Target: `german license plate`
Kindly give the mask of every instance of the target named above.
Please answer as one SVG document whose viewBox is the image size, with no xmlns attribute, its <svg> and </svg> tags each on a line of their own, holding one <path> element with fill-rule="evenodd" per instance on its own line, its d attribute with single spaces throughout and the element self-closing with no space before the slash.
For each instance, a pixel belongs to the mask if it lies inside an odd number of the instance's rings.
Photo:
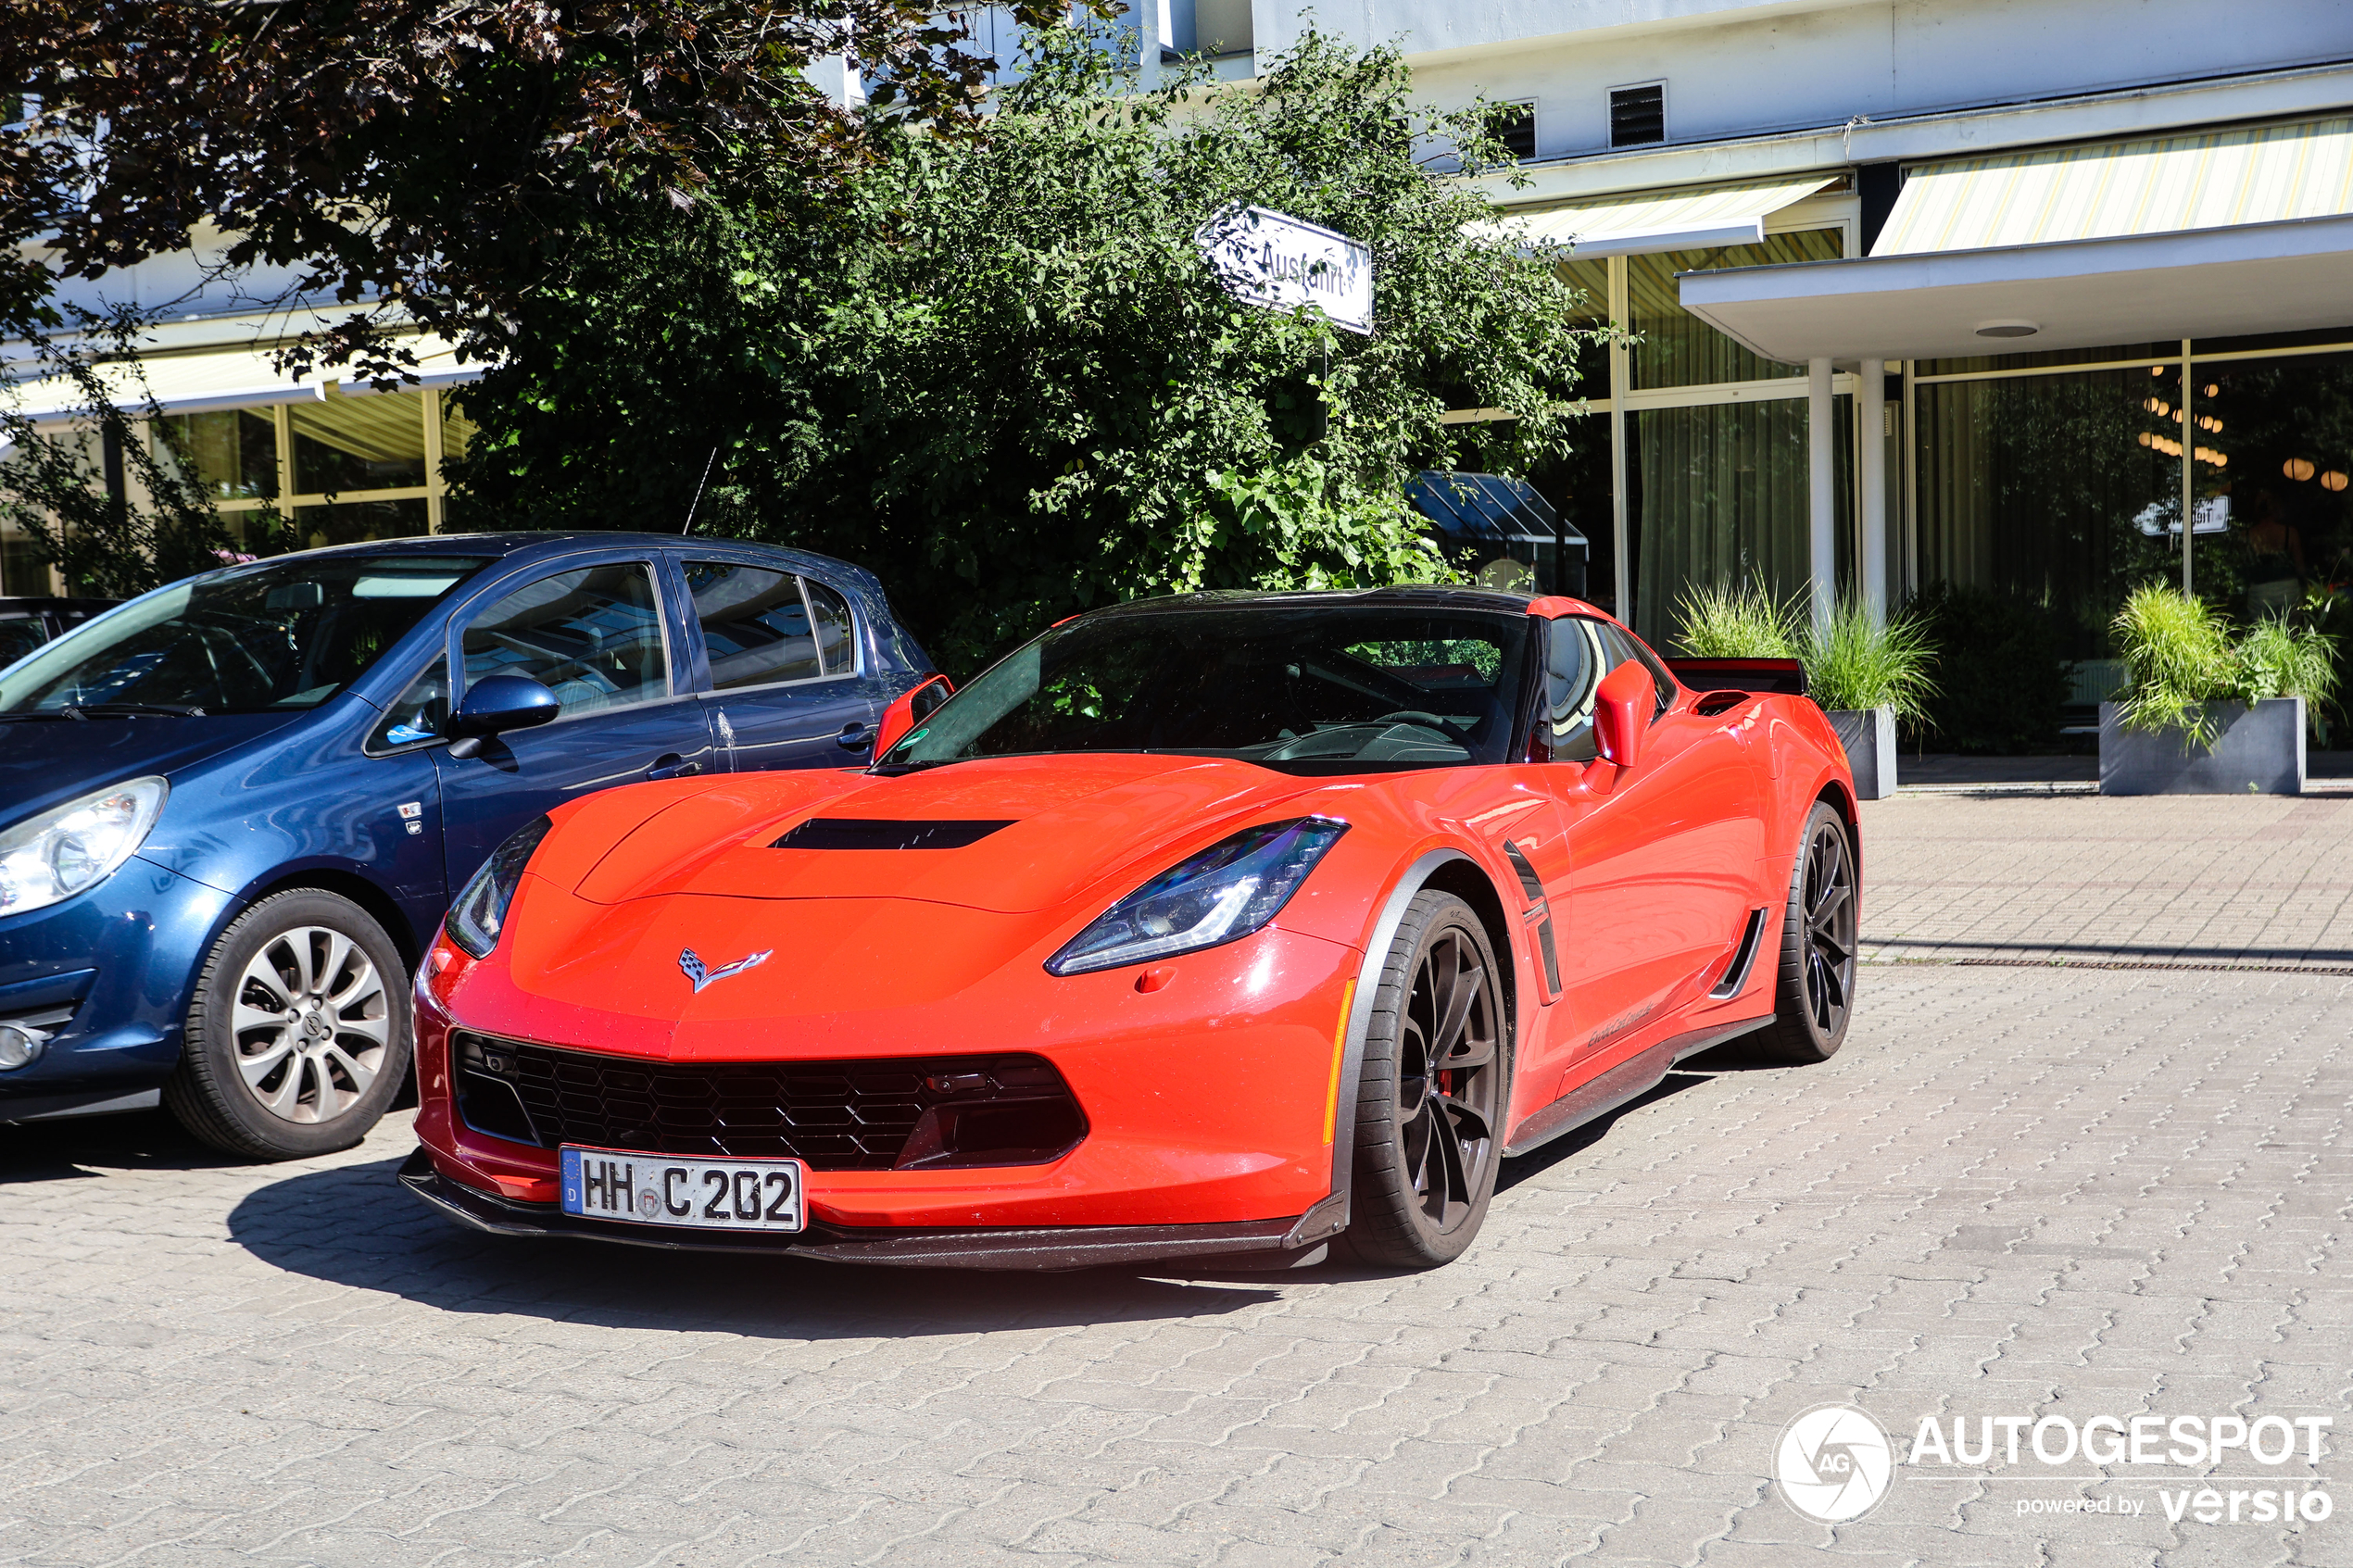
<svg viewBox="0 0 2353 1568">
<path fill-rule="evenodd" d="M 705 1160 L 671 1158 L 634 1151 L 565 1146 L 560 1148 L 560 1210 L 569 1215 L 691 1229 L 798 1233 L 804 1228 L 805 1164 L 797 1159 Z"/>
</svg>

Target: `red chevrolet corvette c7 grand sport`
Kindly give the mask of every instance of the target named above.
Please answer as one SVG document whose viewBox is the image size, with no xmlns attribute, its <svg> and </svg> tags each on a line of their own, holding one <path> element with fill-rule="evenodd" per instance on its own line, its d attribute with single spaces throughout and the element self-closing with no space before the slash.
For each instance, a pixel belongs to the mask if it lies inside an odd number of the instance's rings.
<svg viewBox="0 0 2353 1568">
<path fill-rule="evenodd" d="M 445 1212 L 487 1231 L 693 1248 L 776 1249 L 850 1261 L 1042 1269 L 1184 1258 L 1265 1268 L 1307 1260 L 1335 1237 L 1364 1261 L 1421 1268 L 1458 1256 L 1480 1226 L 1501 1163 L 1648 1089 L 1678 1059 L 1739 1035 L 1782 1062 L 1826 1060 L 1844 1037 L 1855 976 L 1859 860 L 1852 783 L 1840 744 L 1792 664 L 1685 664 L 1689 687 L 1623 627 L 1584 602 L 1472 589 L 1404 588 L 1322 594 L 1203 595 L 1125 605 L 1058 624 L 938 704 L 939 684 L 904 696 L 885 721 L 872 768 L 638 783 L 569 803 L 515 834 L 461 893 L 418 981 L 419 1138 L 403 1182 Z"/>
</svg>

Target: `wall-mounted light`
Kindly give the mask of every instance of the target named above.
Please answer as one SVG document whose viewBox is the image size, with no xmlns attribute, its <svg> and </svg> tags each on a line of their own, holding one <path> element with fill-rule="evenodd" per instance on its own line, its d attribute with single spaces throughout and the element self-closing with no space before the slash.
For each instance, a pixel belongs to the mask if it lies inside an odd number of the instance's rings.
<svg viewBox="0 0 2353 1568">
<path fill-rule="evenodd" d="M 2283 465 L 2283 474 L 2293 481 L 2300 483 L 2309 481 L 2315 473 L 2315 465 L 2309 459 L 2296 457 L 2287 459 Z"/>
<path fill-rule="evenodd" d="M 2342 492 L 2348 487 L 2348 476 L 2345 471 L 2332 470 L 2324 472 L 2320 477 L 2320 483 L 2323 488 L 2332 492 Z"/>
<path fill-rule="evenodd" d="M 2041 330 L 2039 323 L 2022 320 L 1987 321 L 1975 328 L 1975 336 L 1992 339 L 2018 339 L 2036 335 Z"/>
</svg>

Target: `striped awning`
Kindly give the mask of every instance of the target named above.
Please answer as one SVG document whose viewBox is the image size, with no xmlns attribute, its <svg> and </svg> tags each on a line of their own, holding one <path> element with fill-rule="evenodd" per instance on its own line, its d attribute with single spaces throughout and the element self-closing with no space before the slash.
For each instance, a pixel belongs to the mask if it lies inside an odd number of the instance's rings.
<svg viewBox="0 0 2353 1568">
<path fill-rule="evenodd" d="M 1798 178 L 1659 193 L 1549 208 L 1530 213 L 1507 213 L 1495 222 L 1475 226 L 1475 232 L 1510 236 L 1524 243 L 1569 245 L 1579 258 L 1759 244 L 1764 240 L 1766 219 L 1832 184 L 1839 176 L 1814 174 Z"/>
<path fill-rule="evenodd" d="M 1916 255 L 2190 232 L 2353 213 L 2353 118 L 2338 118 L 2183 135 L 2053 148 L 1928 164 L 1908 169 L 1899 197 L 1870 253 L 1872 257 Z"/>
<path fill-rule="evenodd" d="M 114 405 L 136 412 L 151 405 L 165 413 L 190 413 L 325 399 L 327 380 L 341 380 L 346 395 L 368 394 L 373 387 L 340 370 L 293 380 L 278 373 L 266 348 L 236 346 L 189 353 L 160 354 L 137 361 L 107 362 L 96 367 L 99 382 Z M 0 411 L 21 414 L 37 423 L 73 420 L 87 408 L 80 389 L 68 378 L 54 377 L 8 384 L 0 381 Z M 404 340 L 417 361 L 412 372 L 422 386 L 447 385 L 479 378 L 484 366 L 459 363 L 454 345 L 430 333 Z"/>
</svg>

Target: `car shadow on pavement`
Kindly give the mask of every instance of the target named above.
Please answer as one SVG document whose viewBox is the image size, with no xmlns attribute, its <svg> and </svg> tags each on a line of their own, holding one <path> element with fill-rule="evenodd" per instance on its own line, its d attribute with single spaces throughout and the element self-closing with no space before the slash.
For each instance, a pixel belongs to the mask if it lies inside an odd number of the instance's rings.
<svg viewBox="0 0 2353 1568">
<path fill-rule="evenodd" d="M 0 1187 L 15 1183 L 90 1178 L 104 1171 L 186 1171 L 236 1168 L 250 1162 L 210 1148 L 185 1132 L 169 1114 L 159 1110 L 31 1123 L 0 1128 Z"/>
<path fill-rule="evenodd" d="M 397 1158 L 292 1174 L 251 1192 L 227 1216 L 231 1236 L 251 1255 L 289 1272 L 362 1290 L 384 1292 L 453 1312 L 526 1317 L 614 1327 L 659 1328 L 796 1339 L 858 1339 L 920 1336 L 1220 1315 L 1274 1300 L 1277 1293 L 1260 1285 L 1143 1277 L 1133 1271 L 1023 1273 L 846 1265 L 816 1260 L 656 1250 L 562 1238 L 517 1238 L 475 1234 L 429 1210 L 396 1182 Z"/>
</svg>

